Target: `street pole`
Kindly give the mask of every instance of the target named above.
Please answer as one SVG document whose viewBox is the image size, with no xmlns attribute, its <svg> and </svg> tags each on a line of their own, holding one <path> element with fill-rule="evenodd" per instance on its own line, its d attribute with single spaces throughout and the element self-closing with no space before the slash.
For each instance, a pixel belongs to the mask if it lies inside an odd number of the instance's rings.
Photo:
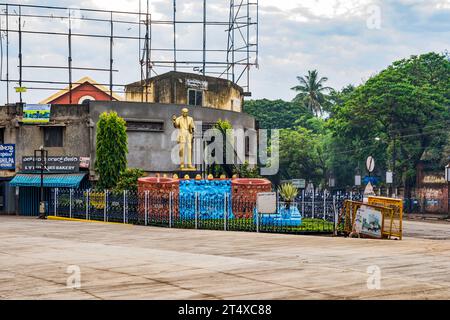
<svg viewBox="0 0 450 320">
<path fill-rule="evenodd" d="M 449 163 L 445 168 L 445 176 L 447 183 L 447 205 L 448 217 L 450 217 L 450 162 Z M 448 159 L 450 160 L 450 158 Z"/>
<path fill-rule="evenodd" d="M 447 209 L 448 214 L 447 219 L 449 219 L 450 217 L 450 179 L 448 179 L 447 184 L 447 207 L 448 211 Z M 450 171 L 450 169 L 447 170 Z"/>
<path fill-rule="evenodd" d="M 48 154 L 48 151 L 44 150 L 43 146 L 41 146 L 39 150 L 35 150 L 35 166 L 36 168 L 36 162 L 37 164 L 36 157 L 39 152 L 40 156 L 40 190 L 39 215 L 39 219 L 46 219 L 45 205 L 44 196 L 44 171 Z"/>
</svg>

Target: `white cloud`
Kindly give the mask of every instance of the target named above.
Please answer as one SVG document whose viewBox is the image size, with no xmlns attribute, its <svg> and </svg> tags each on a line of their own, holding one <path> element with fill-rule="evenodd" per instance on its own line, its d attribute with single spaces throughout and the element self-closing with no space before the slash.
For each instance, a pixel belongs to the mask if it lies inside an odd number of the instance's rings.
<svg viewBox="0 0 450 320">
<path fill-rule="evenodd" d="M 275 2 L 270 0 L 262 0 L 261 3 L 262 8 L 267 7 L 276 7 L 289 16 L 289 19 L 300 21 L 308 21 L 308 18 L 325 18 L 332 19 L 338 17 L 359 17 L 364 15 L 367 7 L 375 1 L 371 0 L 305 0 L 301 1 L 295 0 L 284 0 Z"/>
</svg>

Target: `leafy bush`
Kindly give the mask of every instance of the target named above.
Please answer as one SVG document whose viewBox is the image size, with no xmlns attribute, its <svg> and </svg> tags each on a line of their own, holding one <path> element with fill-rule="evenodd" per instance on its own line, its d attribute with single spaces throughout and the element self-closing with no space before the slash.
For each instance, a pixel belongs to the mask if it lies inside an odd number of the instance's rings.
<svg viewBox="0 0 450 320">
<path fill-rule="evenodd" d="M 95 169 L 99 176 L 99 180 L 96 187 L 100 190 L 115 188 L 118 181 L 120 173 L 126 169 L 127 165 L 127 155 L 128 151 L 126 127 L 126 123 L 124 119 L 118 116 L 116 112 L 112 112 L 108 113 L 104 112 L 100 116 L 97 126 L 96 145 L 96 154 Z"/>
<path fill-rule="evenodd" d="M 117 191 L 125 191 L 123 190 L 132 191 L 137 191 L 138 187 L 138 179 L 145 176 L 145 174 L 144 170 L 135 168 L 128 168 L 120 174 L 117 185 L 115 189 Z"/>
</svg>

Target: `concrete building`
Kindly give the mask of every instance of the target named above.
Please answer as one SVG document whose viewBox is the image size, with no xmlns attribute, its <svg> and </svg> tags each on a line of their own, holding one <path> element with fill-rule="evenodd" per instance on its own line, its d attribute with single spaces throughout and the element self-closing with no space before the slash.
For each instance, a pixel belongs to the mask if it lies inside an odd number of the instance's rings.
<svg viewBox="0 0 450 320">
<path fill-rule="evenodd" d="M 207 107 L 211 108 L 238 112 L 242 112 L 244 93 L 242 88 L 228 80 L 195 74 L 172 71 L 149 79 L 146 81 L 141 81 L 130 84 L 125 87 L 125 101 L 157 103 L 166 104 L 176 104 Z"/>
<path fill-rule="evenodd" d="M 14 145 L 14 154 L 9 156 L 15 158 L 13 167 L 0 167 L 0 214 L 18 212 L 30 214 L 37 212 L 39 195 L 40 175 L 33 158 L 34 151 L 43 146 L 53 162 L 48 164 L 50 170 L 45 172 L 44 184 L 47 188 L 70 186 L 78 187 L 87 180 L 95 181 L 97 179 L 94 165 L 96 152 L 96 126 L 102 112 L 116 111 L 127 123 L 128 145 L 128 167 L 133 168 L 140 168 L 149 173 L 171 173 L 178 170 L 178 164 L 172 161 L 176 157 L 176 136 L 172 121 L 172 115 L 180 115 L 183 108 L 188 106 L 191 115 L 196 122 L 196 133 L 194 137 L 194 163 L 199 171 L 204 169 L 202 157 L 205 141 L 201 133 L 210 128 L 220 119 L 229 121 L 235 129 L 255 129 L 255 119 L 247 114 L 232 110 L 234 106 L 242 103 L 242 89 L 222 79 L 216 79 L 216 83 L 210 79 L 202 99 L 206 106 L 210 105 L 213 107 L 192 106 L 184 104 L 127 102 L 119 101 L 88 101 L 79 105 L 65 105 L 53 104 L 50 108 L 50 118 L 43 123 L 29 123 L 24 116 L 24 107 L 20 104 L 0 106 L 0 146 L 6 148 Z M 184 88 L 186 96 L 178 95 L 176 100 L 165 100 L 170 94 L 164 98 L 160 96 L 157 100 L 170 101 L 185 101 L 191 89 Z M 154 83 L 154 88 L 158 87 L 163 81 L 164 76 Z M 180 73 L 169 73 L 166 79 L 172 79 Z M 245 156 L 256 156 L 249 149 Z M 4 158 L 0 163 L 8 163 L 11 159 Z M 233 103 L 233 99 L 239 99 L 239 103 Z M 59 181 L 55 184 L 54 177 L 58 177 Z M 224 84 L 224 89 L 217 88 Z M 5 155 L 0 152 L 0 158 Z"/>
<path fill-rule="evenodd" d="M 83 179 L 97 180 L 94 167 L 96 144 L 96 125 L 102 112 L 115 111 L 127 121 L 128 147 L 128 166 L 132 168 L 141 168 L 148 173 L 170 173 L 178 170 L 178 164 L 171 161 L 176 143 L 176 134 L 171 120 L 173 115 L 179 115 L 184 105 L 149 104 L 128 102 L 93 101 L 83 105 L 51 105 L 50 122 L 43 124 L 28 124 L 23 122 L 23 113 L 21 105 L 0 106 L 0 133 L 3 140 L 3 145 L 15 145 L 15 168 L 6 170 L 0 169 L 0 213 L 14 213 L 18 208 L 21 213 L 35 211 L 38 205 L 39 191 L 39 172 L 28 168 L 35 151 L 42 146 L 48 151 L 49 157 L 62 157 L 71 161 L 75 158 L 79 163 L 73 166 L 73 170 L 58 170 L 54 172 L 45 172 L 45 179 L 56 174 L 63 174 L 62 181 L 55 185 L 45 182 L 46 187 L 63 187 L 66 179 L 71 186 L 74 178 L 78 178 L 77 187 Z M 190 113 L 196 121 L 196 134 L 194 140 L 194 161 L 199 171 L 202 170 L 202 153 L 204 142 L 201 133 L 216 123 L 218 119 L 227 120 L 237 129 L 255 129 L 255 119 L 248 115 L 230 111 L 207 108 L 191 108 Z M 14 177 L 12 185 L 19 187 L 17 193 L 10 183 Z M 17 176 L 27 181 L 17 182 Z M 34 179 L 34 184 L 30 184 L 30 179 Z M 28 164 L 22 161 L 28 158 Z"/>
<path fill-rule="evenodd" d="M 110 102 L 96 101 L 89 104 L 90 119 L 94 125 L 98 122 L 99 117 L 102 112 L 116 111 L 127 122 L 128 140 L 128 163 L 130 167 L 141 168 L 150 173 L 171 172 L 178 170 L 178 164 L 172 162 L 171 158 L 176 142 L 175 129 L 172 124 L 172 115 L 181 115 L 181 110 L 187 105 L 159 104 L 150 104 L 131 102 Z M 200 142 L 202 132 L 212 127 L 219 119 L 228 121 L 232 124 L 234 129 L 255 129 L 255 119 L 247 114 L 223 110 L 219 110 L 211 108 L 197 108 L 188 106 L 191 115 L 195 120 L 197 134 L 194 140 L 194 160 L 199 170 L 202 149 L 196 141 Z M 92 126 L 91 143 L 91 164 L 95 161 L 95 147 L 96 125 Z M 91 175 L 94 175 L 93 167 L 91 166 Z"/>
<path fill-rule="evenodd" d="M 0 106 L 0 129 L 1 146 L 14 145 L 14 155 L 15 159 L 13 169 L 0 168 L 0 213 L 14 213 L 21 207 L 22 211 L 35 210 L 38 204 L 30 199 L 38 200 L 39 196 L 39 188 L 20 188 L 16 191 L 11 186 L 11 180 L 17 176 L 24 180 L 24 185 L 32 185 L 34 180 L 39 182 L 40 177 L 36 170 L 33 158 L 36 150 L 43 146 L 48 152 L 49 157 L 65 157 L 70 158 L 76 156 L 77 165 L 72 169 L 64 169 L 62 165 L 52 173 L 52 178 L 57 174 L 62 174 L 70 180 L 74 176 L 78 177 L 80 182 L 89 172 L 87 166 L 80 165 L 81 157 L 90 157 L 91 148 L 90 144 L 91 125 L 88 105 L 51 105 L 51 118 L 47 123 L 33 124 L 23 123 L 23 107 L 19 104 Z M 23 163 L 24 158 L 27 162 Z"/>
</svg>

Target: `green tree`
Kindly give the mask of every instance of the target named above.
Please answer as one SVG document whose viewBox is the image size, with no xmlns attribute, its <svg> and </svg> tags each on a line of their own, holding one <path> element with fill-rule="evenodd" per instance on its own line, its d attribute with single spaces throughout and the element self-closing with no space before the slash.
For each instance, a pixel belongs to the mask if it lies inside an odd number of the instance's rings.
<svg viewBox="0 0 450 320">
<path fill-rule="evenodd" d="M 138 189 L 138 179 L 145 176 L 145 174 L 144 170 L 136 168 L 127 168 L 125 171 L 121 172 L 121 173 L 118 179 L 117 185 L 115 189 L 117 191 L 137 191 Z"/>
<path fill-rule="evenodd" d="M 251 167 L 248 162 L 246 162 L 242 165 L 236 165 L 233 171 L 233 172 L 241 178 L 261 178 L 260 173 L 259 175 L 260 169 L 258 166 L 255 166 Z"/>
<path fill-rule="evenodd" d="M 329 78 L 323 77 L 319 78 L 317 70 L 308 71 L 308 75 L 302 76 L 298 76 L 297 78 L 300 84 L 292 88 L 291 89 L 299 93 L 296 96 L 293 101 L 298 104 L 304 105 L 313 113 L 318 116 L 323 114 L 323 107 L 327 101 L 327 97 L 326 92 L 332 91 L 332 88 L 324 86 L 325 82 L 327 82 Z"/>
<path fill-rule="evenodd" d="M 259 127 L 263 129 L 277 129 L 292 128 L 295 126 L 295 122 L 302 117 L 309 118 L 313 115 L 308 111 L 304 105 L 299 105 L 294 103 L 281 100 L 272 100 L 262 99 L 260 100 L 253 100 L 245 101 L 243 109 L 245 113 L 252 115 L 259 123 Z"/>
<path fill-rule="evenodd" d="M 333 132 L 334 144 L 334 166 L 346 159 L 346 163 L 355 166 L 362 162 L 369 155 L 376 156 L 380 177 L 387 168 L 395 169 L 396 184 L 408 188 L 415 184 L 415 170 L 418 163 L 425 155 L 438 165 L 447 136 L 449 120 L 450 76 L 450 63 L 444 55 L 431 53 L 398 61 L 379 73 L 360 86 L 343 95 L 333 108 L 333 114 L 327 125 Z M 345 167 L 353 175 L 354 169 Z M 340 167 L 337 171 L 344 169 Z"/>
<path fill-rule="evenodd" d="M 323 183 L 327 172 L 327 155 L 325 145 L 327 141 L 322 134 L 315 134 L 306 128 L 298 127 L 295 129 L 284 129 L 280 131 L 280 145 L 279 149 L 280 163 L 280 173 L 281 179 L 303 178 L 318 184 Z"/>
<path fill-rule="evenodd" d="M 127 158 L 128 148 L 127 141 L 126 124 L 125 120 L 118 116 L 116 112 L 112 112 L 108 113 L 104 112 L 100 116 L 97 126 L 96 145 L 96 154 L 95 169 L 99 177 L 97 188 L 102 189 L 111 189 L 115 188 L 120 175 L 127 168 Z"/>
</svg>

